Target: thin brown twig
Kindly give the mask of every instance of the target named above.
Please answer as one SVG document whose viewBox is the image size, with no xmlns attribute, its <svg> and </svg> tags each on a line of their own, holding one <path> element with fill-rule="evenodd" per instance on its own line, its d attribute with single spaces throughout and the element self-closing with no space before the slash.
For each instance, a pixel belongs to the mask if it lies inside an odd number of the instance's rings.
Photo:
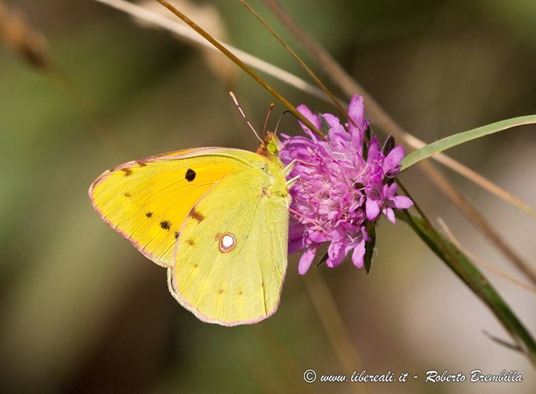
<svg viewBox="0 0 536 394">
<path fill-rule="evenodd" d="M 517 208 L 523 211 L 534 218 L 536 218 L 536 209 L 532 208 L 529 204 L 505 190 L 505 189 L 494 183 L 485 177 L 444 153 L 437 153 L 429 157 L 464 177 L 491 193 Z M 425 147 L 427 144 L 423 141 L 404 131 L 402 131 L 402 138 L 408 146 L 414 149 L 419 149 Z"/>
<path fill-rule="evenodd" d="M 217 51 L 211 44 L 205 41 L 192 30 L 158 14 L 136 5 L 122 0 L 94 0 L 108 5 L 141 20 L 145 21 L 167 30 L 187 41 Z M 264 74 L 269 75 L 303 92 L 326 102 L 331 100 L 319 89 L 300 78 L 265 61 L 251 55 L 227 44 L 222 43 L 246 63 Z M 536 210 L 528 204 L 474 171 L 468 168 L 445 154 L 439 153 L 431 158 L 439 162 L 504 200 L 531 216 L 536 218 Z M 424 142 L 406 132 L 402 138 L 410 147 L 417 149 L 425 145 Z"/>
<path fill-rule="evenodd" d="M 507 274 L 504 272 L 485 262 L 478 256 L 462 246 L 460 242 L 454 235 L 450 229 L 444 221 L 440 218 L 438 222 L 440 226 L 444 232 L 449 241 L 459 249 L 463 253 L 467 256 L 473 261 L 485 269 L 492 272 L 506 280 L 526 290 L 536 294 L 536 288 L 528 285 L 523 282 L 518 280 L 512 276 Z"/>
<path fill-rule="evenodd" d="M 155 0 L 166 8 L 187 24 L 206 40 L 209 42 L 244 71 L 260 85 L 279 101 L 299 119 L 304 124 L 312 131 L 321 136 L 324 134 L 315 126 L 302 114 L 284 97 L 255 72 L 250 67 L 216 39 L 166 0 Z"/>
<path fill-rule="evenodd" d="M 318 272 L 309 272 L 304 281 L 309 295 L 318 314 L 328 338 L 338 357 L 341 363 L 345 373 L 348 377 L 354 371 L 363 369 L 363 364 L 356 350 L 339 312 L 333 296 L 323 278 Z M 356 392 L 369 392 L 368 385 L 357 385 L 353 384 L 352 389 Z"/>
<path fill-rule="evenodd" d="M 301 378 L 303 371 L 296 362 L 296 358 L 289 352 L 286 346 L 274 335 L 273 330 L 267 328 L 261 324 L 259 325 L 255 325 L 251 332 L 261 344 L 263 348 L 275 365 L 286 382 L 289 390 L 289 392 L 299 392 L 310 393 L 314 392 L 310 385 L 303 385 L 299 378 Z"/>
<path fill-rule="evenodd" d="M 304 47 L 312 54 L 311 58 L 319 64 L 330 78 L 338 85 L 343 92 L 349 96 L 358 93 L 364 98 L 368 114 L 378 128 L 400 139 L 404 140 L 407 133 L 340 65 L 336 62 L 328 52 L 298 25 L 282 7 L 277 0 L 264 0 L 273 12 Z M 523 273 L 532 283 L 536 285 L 536 273 L 529 264 L 516 253 L 502 238 L 479 211 L 460 193 L 456 190 L 447 178 L 430 161 L 424 161 L 417 166 L 440 191 L 444 193 L 453 204 L 472 221 L 475 226 L 480 229 L 483 233 L 519 271 Z"/>
<path fill-rule="evenodd" d="M 353 120 L 349 117 L 347 112 L 340 103 L 339 101 L 327 87 L 315 74 L 298 55 L 268 23 L 252 8 L 246 0 L 241 0 L 241 2 L 247 9 L 276 39 L 291 55 L 303 69 L 313 80 L 317 85 L 339 110 L 349 121 L 353 122 Z"/>
</svg>

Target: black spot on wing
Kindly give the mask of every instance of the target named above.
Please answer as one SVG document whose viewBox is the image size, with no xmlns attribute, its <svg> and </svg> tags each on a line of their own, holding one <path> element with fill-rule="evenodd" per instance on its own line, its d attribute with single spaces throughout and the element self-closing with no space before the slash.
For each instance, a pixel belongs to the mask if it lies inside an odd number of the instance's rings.
<svg viewBox="0 0 536 394">
<path fill-rule="evenodd" d="M 160 227 L 165 230 L 169 230 L 171 227 L 171 223 L 169 221 L 165 220 L 165 221 L 160 222 Z"/>
<path fill-rule="evenodd" d="M 126 192 L 122 195 L 124 195 L 124 197 L 131 197 L 131 194 L 128 192 Z"/>
<path fill-rule="evenodd" d="M 185 179 L 189 182 L 191 182 L 195 179 L 196 175 L 196 172 L 193 170 L 189 168 L 186 173 L 185 175 Z"/>
<path fill-rule="evenodd" d="M 181 233 L 177 231 L 174 233 L 175 239 L 178 239 L 180 234 Z"/>
<path fill-rule="evenodd" d="M 153 213 L 149 211 L 150 212 L 148 212 L 144 215 L 148 218 L 151 218 L 153 215 Z"/>
<path fill-rule="evenodd" d="M 128 168 L 122 168 L 121 170 L 122 172 L 123 170 L 125 178 L 127 176 L 133 175 L 132 174 L 132 169 Z"/>
</svg>

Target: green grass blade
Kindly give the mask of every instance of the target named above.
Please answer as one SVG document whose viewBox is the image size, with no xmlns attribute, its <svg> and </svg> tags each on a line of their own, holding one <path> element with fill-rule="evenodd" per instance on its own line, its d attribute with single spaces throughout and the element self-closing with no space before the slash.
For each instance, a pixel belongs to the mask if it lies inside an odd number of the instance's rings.
<svg viewBox="0 0 536 394">
<path fill-rule="evenodd" d="M 442 152 L 446 150 L 469 141 L 502 131 L 518 126 L 536 123 L 536 115 L 529 115 L 520 117 L 504 120 L 467 131 L 458 133 L 434 142 L 423 147 L 406 155 L 402 162 L 402 167 L 401 172 L 423 160 L 432 156 L 437 153 Z"/>
<path fill-rule="evenodd" d="M 401 211 L 398 216 L 409 224 L 417 234 L 448 266 L 486 305 L 494 314 L 515 341 L 516 345 L 526 354 L 534 365 L 536 365 L 536 343 L 530 334 L 492 285 L 477 267 L 457 247 L 431 227 L 424 220 L 405 211 Z"/>
</svg>

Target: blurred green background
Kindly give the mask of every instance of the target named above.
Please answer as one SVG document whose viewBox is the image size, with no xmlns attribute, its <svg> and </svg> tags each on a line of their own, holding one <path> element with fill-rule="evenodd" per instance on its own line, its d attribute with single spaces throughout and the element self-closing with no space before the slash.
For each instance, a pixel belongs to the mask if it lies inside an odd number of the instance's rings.
<svg viewBox="0 0 536 394">
<path fill-rule="evenodd" d="M 354 369 L 371 373 L 404 372 L 421 377 L 404 384 L 377 384 L 366 387 L 373 393 L 437 392 L 446 393 L 504 392 L 533 393 L 536 389 L 534 369 L 523 356 L 490 340 L 483 332 L 508 340 L 507 335 L 491 314 L 403 223 L 394 226 L 383 220 L 378 229 L 377 251 L 370 276 L 348 264 L 332 270 L 322 266 L 301 278 L 297 273 L 297 256 L 291 257 L 279 312 L 256 326 L 226 328 L 202 323 L 176 303 L 167 290 L 165 270 L 149 262 L 126 241 L 107 227 L 93 210 L 86 193 L 91 182 L 106 169 L 126 161 L 166 151 L 199 146 L 230 146 L 253 150 L 258 145 L 226 93 L 232 88 L 252 123 L 260 130 L 272 97 L 221 58 L 209 60 L 198 51 L 161 30 L 145 28 L 122 13 L 93 1 L 0 1 L 0 5 L 23 12 L 28 24 L 46 36 L 49 55 L 70 83 L 66 84 L 32 66 L 5 44 L 0 49 L 0 392 L 33 392 L 361 392 L 362 384 L 304 383 L 302 373 L 312 367 L 318 375 L 346 373 L 340 358 L 325 332 L 308 291 L 321 292 L 316 280 L 325 280 L 359 359 Z M 408 131 L 426 141 L 510 117 L 536 113 L 536 2 L 527 0 L 505 1 L 322 1 L 287 0 L 284 6 Z M 451 155 L 536 207 L 536 127 L 516 129 L 452 150 Z M 287 54 L 237 1 L 206 1 L 207 9 L 191 17 L 221 32 L 229 43 L 287 70 L 304 75 Z M 487 241 L 435 189 L 416 168 L 401 178 L 433 221 L 441 217 L 469 250 L 512 276 L 523 279 Z M 536 252 L 534 220 L 446 169 L 445 173 L 486 216 L 522 257 L 533 263 Z M 431 370 L 468 373 L 475 368 L 491 374 L 517 369 L 524 377 L 523 384 L 424 383 L 425 372 Z M 489 271 L 484 271 L 532 333 L 536 333 L 535 295 Z M 271 83 L 295 104 L 305 103 L 320 111 L 335 111 L 331 107 L 270 78 Z M 279 130 L 290 133 L 300 132 L 291 116 L 285 117 Z M 278 104 L 269 124 L 272 129 L 283 108 Z M 253 2 L 266 17 L 269 13 L 260 2 Z M 273 26 L 298 47 L 275 21 Z"/>
</svg>

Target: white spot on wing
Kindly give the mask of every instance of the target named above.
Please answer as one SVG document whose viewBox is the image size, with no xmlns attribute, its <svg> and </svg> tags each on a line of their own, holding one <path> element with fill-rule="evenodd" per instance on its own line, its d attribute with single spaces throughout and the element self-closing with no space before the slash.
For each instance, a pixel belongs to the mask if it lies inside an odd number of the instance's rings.
<svg viewBox="0 0 536 394">
<path fill-rule="evenodd" d="M 216 235 L 216 239 L 218 242 L 218 247 L 220 252 L 223 253 L 227 253 L 233 250 L 236 246 L 236 239 L 234 235 L 234 234 L 227 232 L 223 233 L 219 233 Z"/>
<path fill-rule="evenodd" d="M 222 238 L 221 242 L 223 248 L 228 249 L 234 245 L 235 243 L 235 239 L 231 236 L 227 234 Z"/>
</svg>

